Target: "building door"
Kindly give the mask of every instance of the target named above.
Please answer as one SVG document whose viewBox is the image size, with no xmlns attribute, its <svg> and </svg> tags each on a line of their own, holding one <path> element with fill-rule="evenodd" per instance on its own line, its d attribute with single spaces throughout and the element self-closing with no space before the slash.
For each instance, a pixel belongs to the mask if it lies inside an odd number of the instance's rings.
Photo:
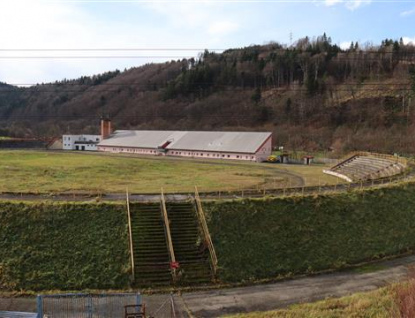
<svg viewBox="0 0 415 318">
<path fill-rule="evenodd" d="M 74 147 L 77 149 L 75 150 L 79 150 L 79 146 Z"/>
<path fill-rule="evenodd" d="M 85 146 L 82 146 L 82 151 L 85 151 Z"/>
</svg>

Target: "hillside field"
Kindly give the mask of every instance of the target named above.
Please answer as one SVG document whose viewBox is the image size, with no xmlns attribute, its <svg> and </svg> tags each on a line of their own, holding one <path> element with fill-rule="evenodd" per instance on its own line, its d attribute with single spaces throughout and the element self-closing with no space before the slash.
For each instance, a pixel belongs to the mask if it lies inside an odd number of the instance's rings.
<svg viewBox="0 0 415 318">
<path fill-rule="evenodd" d="M 339 269 L 364 262 L 404 253 L 413 253 L 415 246 L 415 234 L 413 230 L 415 223 L 415 183 L 405 183 L 392 186 L 337 194 L 301 197 L 204 202 L 203 207 L 206 213 L 208 225 L 219 261 L 218 280 L 224 283 L 252 282 Z M 128 231 L 126 207 L 124 203 L 95 203 L 8 202 L 0 201 L 0 292 L 14 291 L 102 289 L 126 289 L 130 287 L 130 268 L 128 244 Z"/>
<path fill-rule="evenodd" d="M 198 186 L 200 191 L 233 190 L 254 188 L 295 186 L 325 184 L 333 184 L 339 181 L 336 178 L 323 174 L 324 165 L 307 166 L 297 165 L 285 165 L 229 161 L 215 161 L 167 158 L 157 157 L 133 157 L 126 155 L 118 155 L 91 153 L 28 151 L 0 151 L 0 192 L 44 193 L 71 192 L 118 193 L 125 192 L 127 187 L 131 193 L 157 193 L 163 187 L 166 192 L 178 192 L 193 191 L 194 186 Z"/>
</svg>

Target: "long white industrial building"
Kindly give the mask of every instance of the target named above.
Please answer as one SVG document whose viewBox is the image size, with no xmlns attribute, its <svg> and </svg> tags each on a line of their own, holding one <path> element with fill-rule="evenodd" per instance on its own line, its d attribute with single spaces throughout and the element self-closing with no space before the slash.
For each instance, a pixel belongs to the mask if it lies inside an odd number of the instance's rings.
<svg viewBox="0 0 415 318">
<path fill-rule="evenodd" d="M 170 156 L 187 157 L 211 159 L 226 159 L 256 161 L 258 162 L 266 160 L 272 151 L 272 133 L 268 132 L 227 132 L 205 131 L 170 131 L 136 130 L 118 130 L 112 133 L 108 130 L 111 126 L 102 122 L 101 130 L 103 139 L 97 146 L 98 151 L 117 153 L 126 153 L 144 155 L 151 155 Z"/>
</svg>

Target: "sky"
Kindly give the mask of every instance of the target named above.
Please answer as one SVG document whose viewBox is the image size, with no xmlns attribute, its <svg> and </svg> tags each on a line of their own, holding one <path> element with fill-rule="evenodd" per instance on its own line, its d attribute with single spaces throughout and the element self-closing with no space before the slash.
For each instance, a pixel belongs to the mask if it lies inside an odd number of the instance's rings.
<svg viewBox="0 0 415 318">
<path fill-rule="evenodd" d="M 117 69 L 122 70 L 147 63 L 181 59 L 187 57 L 196 57 L 204 49 L 220 51 L 224 49 L 241 47 L 273 41 L 289 45 L 304 36 L 314 37 L 325 33 L 332 38 L 332 42 L 345 47 L 353 42 L 378 44 L 385 38 L 398 39 L 402 37 L 405 42 L 415 42 L 415 0 L 272 0 L 198 0 L 194 1 L 122 0 L 0 0 L 0 81 L 15 85 L 32 84 L 87 76 Z"/>
</svg>

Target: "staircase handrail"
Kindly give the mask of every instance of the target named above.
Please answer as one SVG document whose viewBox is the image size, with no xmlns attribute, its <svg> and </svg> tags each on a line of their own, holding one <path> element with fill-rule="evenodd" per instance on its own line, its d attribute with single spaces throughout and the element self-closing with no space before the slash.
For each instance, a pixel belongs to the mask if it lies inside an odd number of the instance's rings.
<svg viewBox="0 0 415 318">
<path fill-rule="evenodd" d="M 171 266 L 172 270 L 173 279 L 176 280 L 176 267 L 175 265 L 176 261 L 171 234 L 169 222 L 166 205 L 165 199 L 164 192 L 163 188 L 161 188 L 161 197 L 162 213 L 165 227 L 165 231 L 167 242 L 169 254 L 170 261 L 171 265 L 175 266 Z"/>
<path fill-rule="evenodd" d="M 132 280 L 135 281 L 135 272 L 134 253 L 133 244 L 132 233 L 131 214 L 130 209 L 130 205 L 128 188 L 127 188 L 126 192 L 127 210 L 128 220 L 129 238 L 130 252 L 132 271 Z"/>
<path fill-rule="evenodd" d="M 215 276 L 216 276 L 218 265 L 218 261 L 212 240 L 210 235 L 205 216 L 202 206 L 197 186 L 195 186 L 195 198 L 197 209 L 197 214 L 200 225 L 203 233 L 204 239 L 207 244 L 212 264 L 212 268 Z"/>
</svg>

